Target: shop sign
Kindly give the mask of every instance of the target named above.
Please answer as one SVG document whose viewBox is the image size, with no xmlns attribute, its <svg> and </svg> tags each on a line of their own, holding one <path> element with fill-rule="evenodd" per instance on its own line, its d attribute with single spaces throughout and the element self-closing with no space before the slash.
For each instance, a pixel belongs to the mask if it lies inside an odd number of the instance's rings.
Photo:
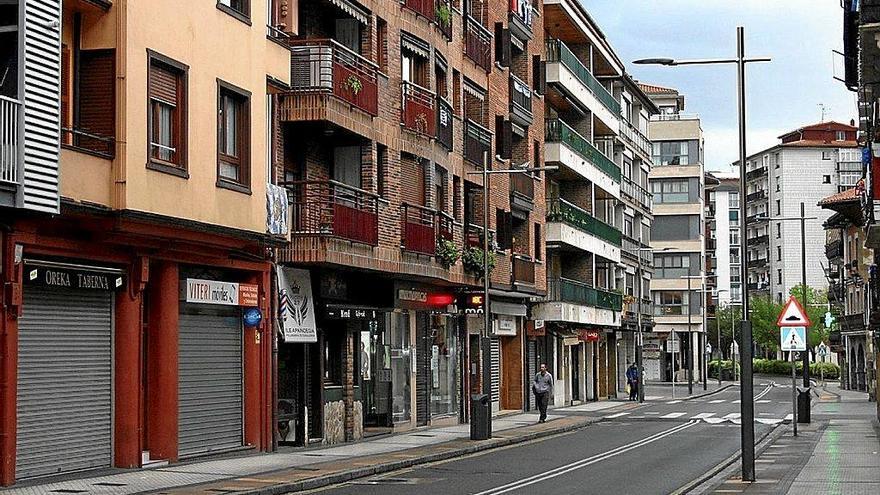
<svg viewBox="0 0 880 495">
<path fill-rule="evenodd" d="M 200 279 L 188 279 L 186 281 L 186 302 L 206 304 L 236 306 L 258 306 L 258 286 L 251 284 L 243 284 Z"/>
<path fill-rule="evenodd" d="M 104 291 L 116 291 L 124 287 L 124 276 L 120 274 L 90 270 L 86 268 L 49 267 L 25 264 L 25 282 L 30 285 L 39 285 L 49 287 L 56 287 L 77 290 Z"/>
<path fill-rule="evenodd" d="M 494 334 L 500 336 L 516 336 L 517 330 L 517 324 L 516 317 L 507 315 L 497 315 L 495 322 Z"/>
<path fill-rule="evenodd" d="M 583 329 L 585 330 L 580 330 L 578 336 L 579 340 L 586 342 L 596 342 L 600 340 L 600 335 L 599 331 L 595 330 L 589 330 Z"/>
<path fill-rule="evenodd" d="M 428 297 L 428 293 L 423 291 L 404 289 L 399 289 L 397 293 L 398 295 L 398 299 L 402 301 L 417 302 L 423 303 L 427 302 Z"/>
<path fill-rule="evenodd" d="M 661 348 L 660 344 L 657 342 L 645 342 L 642 347 L 644 353 L 645 352 L 658 352 L 662 349 Z"/>
<path fill-rule="evenodd" d="M 580 341 L 578 337 L 565 337 L 563 340 L 563 345 L 566 346 L 579 345 Z"/>
<path fill-rule="evenodd" d="M 243 315 L 243 321 L 246 326 L 251 327 L 255 327 L 259 325 L 262 319 L 262 314 L 259 308 L 251 307 L 244 310 Z"/>
<path fill-rule="evenodd" d="M 325 315 L 328 319 L 361 320 L 375 320 L 378 316 L 378 311 L 370 309 L 349 307 L 327 307 Z"/>
<path fill-rule="evenodd" d="M 530 320 L 526 322 L 526 329 L 527 337 L 542 337 L 546 335 L 546 331 L 545 324 L 544 320 L 538 319 L 540 320 Z"/>
<path fill-rule="evenodd" d="M 281 267 L 277 271 L 278 275 L 279 313 L 284 341 L 288 343 L 310 343 L 317 342 L 317 330 L 315 320 L 314 300 L 312 292 L 310 273 L 306 270 Z"/>
</svg>

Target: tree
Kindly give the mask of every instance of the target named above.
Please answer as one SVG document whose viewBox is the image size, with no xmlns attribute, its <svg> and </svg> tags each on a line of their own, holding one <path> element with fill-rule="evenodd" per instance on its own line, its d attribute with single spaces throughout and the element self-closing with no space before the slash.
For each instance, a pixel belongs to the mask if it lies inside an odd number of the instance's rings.
<svg viewBox="0 0 880 495">
<path fill-rule="evenodd" d="M 717 346 L 718 340 L 718 330 L 720 325 L 721 335 L 721 347 L 720 351 L 723 356 L 728 359 L 733 358 L 730 354 L 730 348 L 733 338 L 733 329 L 738 326 L 741 319 L 741 306 L 728 305 L 716 309 L 715 318 L 708 321 L 707 337 L 709 342 L 713 347 Z"/>
<path fill-rule="evenodd" d="M 775 353 L 779 348 L 779 332 L 777 324 L 778 316 L 783 307 L 781 304 L 774 302 L 770 296 L 757 296 L 750 299 L 750 319 L 752 323 L 754 342 L 763 349 L 766 357 L 768 353 Z"/>
</svg>

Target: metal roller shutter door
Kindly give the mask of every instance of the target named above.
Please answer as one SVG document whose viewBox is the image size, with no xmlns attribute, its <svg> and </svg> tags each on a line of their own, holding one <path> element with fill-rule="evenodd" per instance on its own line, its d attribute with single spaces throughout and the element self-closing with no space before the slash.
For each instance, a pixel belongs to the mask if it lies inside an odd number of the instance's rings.
<svg viewBox="0 0 880 495">
<path fill-rule="evenodd" d="M 26 287 L 24 294 L 24 313 L 19 322 L 17 401 L 16 478 L 24 478 L 112 466 L 112 294 L 108 292 L 73 291 L 55 288 Z"/>
<path fill-rule="evenodd" d="M 527 340 L 527 358 L 526 393 L 528 409 L 532 409 L 536 408 L 536 404 L 534 402 L 534 396 L 531 390 L 531 383 L 537 373 L 537 343 L 533 340 Z"/>
<path fill-rule="evenodd" d="M 242 446 L 243 442 L 242 328 L 238 310 L 221 311 L 206 310 L 197 314 L 181 313 L 179 323 L 179 455 L 184 457 L 226 450 Z"/>
<path fill-rule="evenodd" d="M 501 349 L 500 340 L 496 337 L 492 337 L 490 340 L 490 354 L 491 376 L 491 400 L 497 403 L 500 399 L 500 383 L 501 363 L 500 359 Z"/>
</svg>

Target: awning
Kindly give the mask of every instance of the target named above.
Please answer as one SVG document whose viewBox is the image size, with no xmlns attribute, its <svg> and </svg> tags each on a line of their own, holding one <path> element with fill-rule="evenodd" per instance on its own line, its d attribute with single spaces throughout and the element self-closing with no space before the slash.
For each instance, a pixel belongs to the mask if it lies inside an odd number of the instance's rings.
<svg viewBox="0 0 880 495">
<path fill-rule="evenodd" d="M 447 61 L 443 55 L 436 51 L 435 56 L 435 61 L 436 65 L 440 67 L 444 72 L 449 70 L 448 69 L 448 65 Z"/>
<path fill-rule="evenodd" d="M 468 79 L 464 77 L 464 86 L 463 84 L 464 91 L 472 96 L 482 100 L 484 100 L 486 96 L 486 90 L 480 87 Z"/>
<path fill-rule="evenodd" d="M 500 302 L 491 301 L 491 313 L 496 314 L 514 316 L 527 316 L 527 307 L 523 304 Z"/>
<path fill-rule="evenodd" d="M 348 0 L 330 0 L 328 1 L 339 8 L 339 9 L 348 14 L 360 22 L 365 25 L 369 25 L 370 17 L 370 12 L 366 9 L 355 2 Z"/>
<path fill-rule="evenodd" d="M 408 33 L 401 31 L 401 44 L 402 48 L 406 49 L 427 60 L 431 59 L 430 58 L 431 47 L 428 43 Z"/>
</svg>

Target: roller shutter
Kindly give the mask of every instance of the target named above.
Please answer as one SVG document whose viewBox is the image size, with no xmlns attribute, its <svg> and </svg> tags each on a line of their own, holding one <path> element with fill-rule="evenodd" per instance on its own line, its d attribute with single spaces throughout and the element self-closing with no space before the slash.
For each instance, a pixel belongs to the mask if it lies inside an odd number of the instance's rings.
<svg viewBox="0 0 880 495">
<path fill-rule="evenodd" d="M 491 376 L 491 398 L 494 403 L 500 400 L 500 370 L 501 366 L 500 357 L 501 351 L 500 340 L 496 337 L 492 337 L 490 340 L 490 354 Z"/>
<path fill-rule="evenodd" d="M 537 342 L 534 340 L 527 340 L 527 361 L 526 384 L 527 409 L 531 410 L 536 407 L 534 400 L 534 396 L 531 391 L 531 383 L 537 372 Z"/>
<path fill-rule="evenodd" d="M 17 400 L 16 477 L 20 479 L 88 469 L 111 467 L 112 457 L 112 296 L 110 292 L 86 291 L 26 286 L 24 294 L 24 311 L 19 323 Z"/>
<path fill-rule="evenodd" d="M 194 305 L 186 305 L 179 319 L 179 456 L 185 457 L 226 450 L 242 446 L 243 441 L 242 329 L 239 309 L 193 309 Z"/>
</svg>

